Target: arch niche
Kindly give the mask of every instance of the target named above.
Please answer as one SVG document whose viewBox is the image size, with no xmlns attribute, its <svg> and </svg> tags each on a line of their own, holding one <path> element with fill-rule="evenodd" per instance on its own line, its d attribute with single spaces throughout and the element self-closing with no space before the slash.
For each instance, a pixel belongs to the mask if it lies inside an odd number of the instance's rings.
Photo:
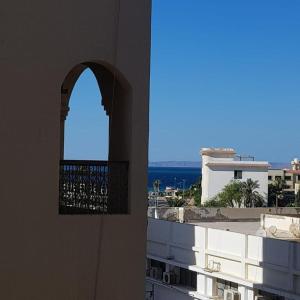
<svg viewBox="0 0 300 300">
<path fill-rule="evenodd" d="M 131 111 L 131 89 L 128 83 L 122 75 L 114 68 L 106 64 L 95 62 L 85 62 L 77 65 L 67 74 L 61 86 L 60 134 L 60 213 L 90 213 L 95 210 L 95 205 L 92 203 L 97 197 L 103 202 L 106 196 L 105 205 L 97 212 L 104 213 L 127 213 L 128 209 L 127 199 L 128 179 L 128 166 L 130 151 L 129 147 L 131 127 L 130 119 Z M 98 83 L 102 98 L 101 103 L 109 119 L 108 148 L 108 161 L 68 161 L 64 160 L 64 143 L 65 123 L 69 110 L 69 104 L 72 91 L 75 84 L 82 73 L 87 67 L 92 71 Z M 88 170 L 90 175 L 78 177 L 74 182 L 69 175 L 72 171 L 73 177 L 77 170 Z M 81 187 L 93 186 L 87 190 L 80 196 Z M 73 190 L 75 196 L 67 201 L 66 194 L 73 195 Z M 99 172 L 99 178 L 92 182 L 94 175 Z M 86 178 L 92 178 L 88 182 Z M 85 182 L 80 182 L 84 178 Z M 77 181 L 79 185 L 77 188 Z"/>
</svg>

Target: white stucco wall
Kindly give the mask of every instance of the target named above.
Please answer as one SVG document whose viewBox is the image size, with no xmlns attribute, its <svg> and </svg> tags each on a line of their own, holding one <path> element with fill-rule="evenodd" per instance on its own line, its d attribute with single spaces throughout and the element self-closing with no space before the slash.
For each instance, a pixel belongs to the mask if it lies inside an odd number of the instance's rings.
<svg viewBox="0 0 300 300">
<path fill-rule="evenodd" d="M 212 168 L 206 167 L 202 175 L 204 177 L 208 177 L 206 181 L 202 186 L 203 192 L 203 201 L 207 200 L 212 198 L 222 191 L 223 188 L 232 180 L 234 180 L 234 170 L 242 170 L 242 177 L 241 181 L 245 181 L 248 179 L 252 179 L 253 181 L 258 180 L 260 187 L 256 190 L 264 197 L 266 197 L 268 192 L 268 173 L 267 169 L 263 170 L 259 168 L 252 168 L 250 169 L 238 167 L 234 168 L 235 167 L 219 168 Z"/>
<path fill-rule="evenodd" d="M 238 161 L 234 159 L 234 154 L 230 154 L 226 155 L 226 150 L 224 150 L 225 154 L 224 153 L 210 154 L 202 154 L 202 203 L 204 203 L 208 200 L 214 197 L 221 192 L 224 187 L 232 180 L 234 180 L 234 171 L 238 170 L 242 171 L 242 177 L 241 181 L 245 181 L 248 179 L 252 179 L 254 181 L 258 181 L 260 186 L 257 190 L 261 195 L 267 199 L 268 187 L 268 162 L 248 161 Z"/>
<path fill-rule="evenodd" d="M 197 272 L 197 294 L 190 295 L 188 299 L 204 299 L 215 294 L 215 279 L 219 278 L 237 283 L 241 294 L 241 300 L 254 300 L 255 291 L 259 289 L 292 299 L 300 299 L 300 245 L 292 241 L 261 237 L 249 234 L 240 233 L 190 224 L 184 224 L 154 219 L 148 219 L 148 258 L 159 260 L 167 264 L 182 267 Z M 179 299 L 186 299 L 186 295 L 182 295 L 181 291 L 172 289 L 172 293 L 160 287 L 157 291 L 157 299 L 169 299 L 166 294 L 175 300 L 174 291 L 178 294 Z M 208 273 L 205 268 L 210 260 L 220 264 L 220 272 Z M 166 259 L 170 255 L 174 257 L 170 260 Z"/>
</svg>

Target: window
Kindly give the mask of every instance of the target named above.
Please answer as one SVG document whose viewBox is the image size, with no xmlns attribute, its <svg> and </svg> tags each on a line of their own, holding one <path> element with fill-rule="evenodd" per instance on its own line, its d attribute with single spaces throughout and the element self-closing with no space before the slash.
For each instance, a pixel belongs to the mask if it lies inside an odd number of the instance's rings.
<svg viewBox="0 0 300 300">
<path fill-rule="evenodd" d="M 227 281 L 217 278 L 216 286 L 217 290 L 217 295 L 221 297 L 224 297 L 224 291 L 225 289 L 229 289 L 233 290 L 238 291 L 238 284 L 233 282 Z"/>
<path fill-rule="evenodd" d="M 275 176 L 275 180 L 279 180 L 283 178 L 280 176 Z"/>
<path fill-rule="evenodd" d="M 300 180 L 300 175 L 297 176 L 298 180 L 299 182 Z"/>
<path fill-rule="evenodd" d="M 234 173 L 234 179 L 242 179 L 242 171 L 240 170 L 235 170 Z"/>
<path fill-rule="evenodd" d="M 285 180 L 290 181 L 291 180 L 291 176 L 285 176 Z"/>
<path fill-rule="evenodd" d="M 197 273 L 193 271 L 188 270 L 183 268 L 180 268 L 180 279 L 179 283 L 182 285 L 187 286 L 185 287 L 190 287 L 196 290 L 197 288 Z"/>
<path fill-rule="evenodd" d="M 167 271 L 166 270 L 166 264 L 162 262 L 155 260 L 151 259 L 150 262 L 150 267 L 149 265 L 149 261 L 147 261 L 147 268 L 146 275 L 153 278 L 157 280 L 162 280 L 163 278 L 163 272 Z"/>
<path fill-rule="evenodd" d="M 268 180 L 272 181 L 270 180 L 272 180 L 272 176 L 268 176 Z"/>
<path fill-rule="evenodd" d="M 163 270 L 164 273 L 166 269 L 166 264 L 162 262 L 152 259 L 151 259 L 150 263 L 151 267 L 155 267 L 160 268 Z"/>
</svg>

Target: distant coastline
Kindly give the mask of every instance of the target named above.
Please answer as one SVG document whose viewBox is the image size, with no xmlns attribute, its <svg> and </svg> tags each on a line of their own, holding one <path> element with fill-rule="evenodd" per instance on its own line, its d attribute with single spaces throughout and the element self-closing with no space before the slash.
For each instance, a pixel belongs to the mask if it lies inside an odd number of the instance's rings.
<svg viewBox="0 0 300 300">
<path fill-rule="evenodd" d="M 201 168 L 201 161 L 159 161 L 155 162 L 149 162 L 148 166 L 150 167 L 154 167 L 177 168 Z M 279 169 L 290 168 L 290 163 L 278 162 L 270 162 L 271 166 L 271 169 Z"/>
</svg>

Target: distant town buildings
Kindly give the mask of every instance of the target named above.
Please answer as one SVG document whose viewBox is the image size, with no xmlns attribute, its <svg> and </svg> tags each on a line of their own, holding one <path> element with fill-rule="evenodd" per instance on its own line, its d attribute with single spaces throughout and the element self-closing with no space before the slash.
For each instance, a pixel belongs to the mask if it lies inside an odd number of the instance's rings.
<svg viewBox="0 0 300 300">
<path fill-rule="evenodd" d="M 271 185 L 275 180 L 279 179 L 285 181 L 285 186 L 284 191 L 289 192 L 293 192 L 297 193 L 299 191 L 300 181 L 300 163 L 298 158 L 296 158 L 291 161 L 291 167 L 290 169 L 286 168 L 282 169 L 274 169 L 270 168 L 268 172 L 268 181 Z"/>
<path fill-rule="evenodd" d="M 266 199 L 268 194 L 268 173 L 269 163 L 265 161 L 255 161 L 253 156 L 237 156 L 235 150 L 231 148 L 201 148 L 202 164 L 202 196 L 201 200 L 202 204 L 214 197 L 221 192 L 224 187 L 233 180 L 239 180 L 244 181 L 249 178 L 255 181 L 257 180 L 259 184 L 258 192 Z"/>
<path fill-rule="evenodd" d="M 167 186 L 164 191 L 157 190 L 155 191 L 149 191 L 148 194 L 148 206 L 153 206 L 160 207 L 164 206 L 167 207 L 168 205 L 168 200 L 179 198 L 177 195 L 177 194 L 179 191 L 179 189 L 172 187 Z"/>
<path fill-rule="evenodd" d="M 281 215 L 274 215 L 277 209 L 265 208 L 168 208 L 153 208 L 148 211 L 147 267 L 146 288 L 146 300 L 195 300 L 199 299 L 234 300 L 285 300 L 300 299 L 300 264 L 299 260 L 300 246 L 300 219 L 296 208 L 281 208 Z"/>
</svg>

